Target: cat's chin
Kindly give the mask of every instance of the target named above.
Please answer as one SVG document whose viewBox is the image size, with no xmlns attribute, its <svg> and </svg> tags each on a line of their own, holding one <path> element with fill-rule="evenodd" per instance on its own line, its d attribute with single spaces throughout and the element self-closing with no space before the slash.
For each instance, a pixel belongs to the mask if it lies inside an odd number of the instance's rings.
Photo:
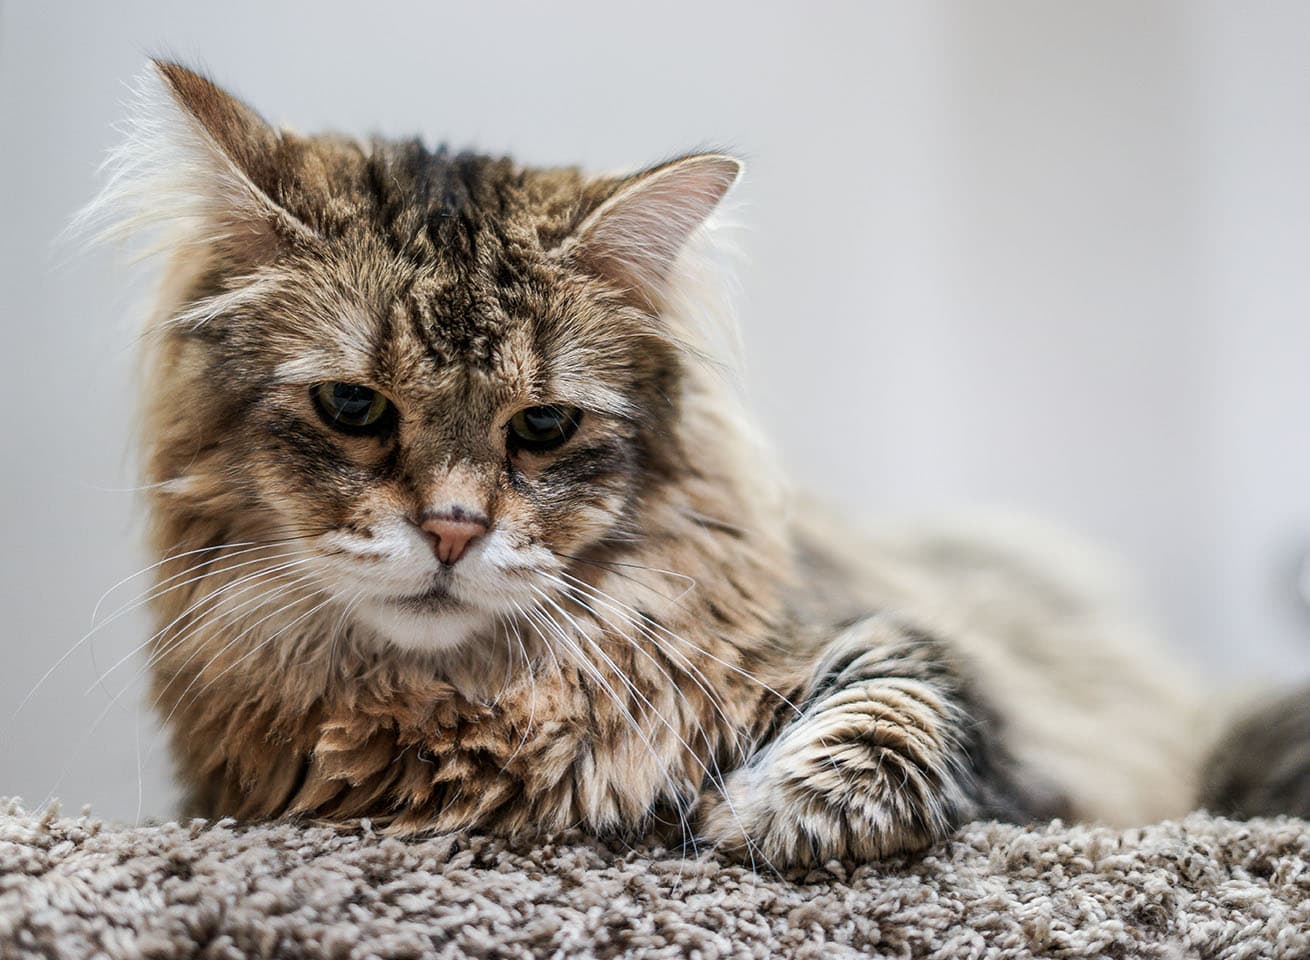
<svg viewBox="0 0 1310 960">
<path fill-rule="evenodd" d="M 361 602 L 352 613 L 353 619 L 373 633 L 380 644 L 388 645 L 407 651 L 421 653 L 436 653 L 453 651 L 478 635 L 484 635 L 493 628 L 494 618 L 489 614 L 461 604 L 448 604 L 439 609 L 424 609 L 418 606 L 401 606 L 386 600 Z"/>
</svg>

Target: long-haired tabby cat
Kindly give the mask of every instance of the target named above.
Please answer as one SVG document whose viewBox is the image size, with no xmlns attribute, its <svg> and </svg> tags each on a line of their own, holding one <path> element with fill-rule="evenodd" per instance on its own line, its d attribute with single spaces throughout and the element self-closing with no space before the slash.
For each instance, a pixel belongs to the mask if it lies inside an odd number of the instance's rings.
<svg viewBox="0 0 1310 960">
<path fill-rule="evenodd" d="M 475 828 L 518 834 L 570 827 L 631 835 L 667 822 L 696 842 L 782 866 L 919 849 L 968 818 L 1070 816 L 1122 823 L 1173 815 L 1195 805 L 1209 712 L 1089 572 L 1013 534 L 936 531 L 855 538 L 782 483 L 741 404 L 721 345 L 728 320 L 714 257 L 711 215 L 740 174 L 739 161 L 719 153 L 682 156 L 624 176 L 593 176 L 405 142 L 302 135 L 273 128 L 248 107 L 189 69 L 161 61 L 152 67 L 128 139 L 90 216 L 113 233 L 155 228 L 169 260 L 144 362 L 146 465 L 159 579 L 154 595 L 153 686 L 195 814 L 373 819 L 399 831 Z"/>
</svg>

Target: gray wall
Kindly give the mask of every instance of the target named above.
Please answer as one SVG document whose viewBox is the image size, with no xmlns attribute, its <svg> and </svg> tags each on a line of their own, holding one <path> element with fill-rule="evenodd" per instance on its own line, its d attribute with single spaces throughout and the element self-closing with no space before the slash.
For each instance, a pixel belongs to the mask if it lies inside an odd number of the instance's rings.
<svg viewBox="0 0 1310 960">
<path fill-rule="evenodd" d="M 52 242 L 72 211 L 89 198 L 129 81 L 152 51 L 202 63 L 273 118 L 300 127 L 407 133 L 604 169 L 640 163 L 698 144 L 730 144 L 749 156 L 744 312 L 755 397 L 800 482 L 860 515 L 1003 505 L 1049 516 L 1089 532 L 1128 558 L 1161 625 L 1191 659 L 1224 679 L 1287 678 L 1310 671 L 1310 621 L 1295 598 L 1295 566 L 1310 541 L 1310 319 L 1310 116 L 1310 6 L 1294 2 L 1243 6 L 1186 2 L 1006 3 L 314 4 L 29 3 L 0 6 L 0 312 L 4 333 L 0 692 L 0 790 L 36 803 L 52 792 L 116 817 L 167 810 L 166 766 L 143 704 L 137 659 L 95 681 L 147 634 L 137 613 L 108 624 L 60 664 L 15 717 L 17 703 L 85 632 L 99 594 L 142 565 L 130 448 L 134 310 L 144 290 L 110 251 L 83 255 Z M 111 595 L 108 609 L 132 598 L 140 582 Z"/>
</svg>

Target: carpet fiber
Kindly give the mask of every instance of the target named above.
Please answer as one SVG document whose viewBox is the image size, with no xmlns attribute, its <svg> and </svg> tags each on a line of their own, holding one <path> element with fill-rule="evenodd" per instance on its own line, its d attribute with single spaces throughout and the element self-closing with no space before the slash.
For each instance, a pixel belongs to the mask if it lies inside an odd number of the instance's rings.
<svg viewBox="0 0 1310 960">
<path fill-rule="evenodd" d="M 37 817 L 0 803 L 0 958 L 24 957 L 532 957 L 537 956 L 782 957 L 1310 957 L 1310 823 L 1287 819 L 1235 822 L 1202 815 L 1138 830 L 1053 826 L 1029 829 L 987 823 L 973 825 L 917 859 L 854 867 L 836 865 L 785 879 L 704 858 L 690 861 L 648 850 L 612 850 L 578 835 L 547 843 L 516 845 L 477 835 L 405 841 L 307 826 L 174 823 L 128 828 L 84 818 Z"/>
</svg>

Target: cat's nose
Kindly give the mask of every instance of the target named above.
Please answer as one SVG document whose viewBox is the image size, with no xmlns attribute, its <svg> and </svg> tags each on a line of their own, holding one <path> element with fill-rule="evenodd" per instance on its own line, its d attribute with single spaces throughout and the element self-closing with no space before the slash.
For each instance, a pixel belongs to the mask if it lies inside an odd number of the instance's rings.
<svg viewBox="0 0 1310 960">
<path fill-rule="evenodd" d="M 459 560 L 473 541 L 487 532 L 488 524 L 484 517 L 460 509 L 425 516 L 418 526 L 432 538 L 434 552 L 439 562 L 451 566 Z"/>
</svg>

